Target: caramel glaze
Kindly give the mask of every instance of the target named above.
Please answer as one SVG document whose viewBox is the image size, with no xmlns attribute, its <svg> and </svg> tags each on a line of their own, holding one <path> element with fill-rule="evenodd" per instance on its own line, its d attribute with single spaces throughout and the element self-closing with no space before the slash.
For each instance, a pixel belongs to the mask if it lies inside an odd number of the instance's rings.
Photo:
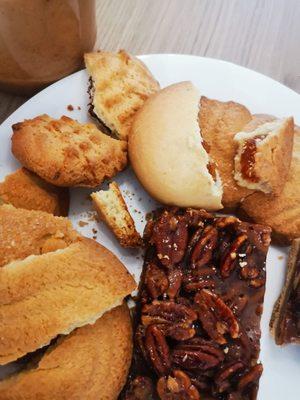
<svg viewBox="0 0 300 400">
<path fill-rule="evenodd" d="M 260 348 L 260 324 L 265 288 L 265 260 L 270 238 L 270 229 L 262 226 L 245 223 L 231 217 L 233 223 L 227 228 L 219 228 L 218 237 L 210 257 L 206 257 L 207 263 L 190 266 L 197 245 L 203 236 L 203 232 L 208 232 L 211 226 L 216 225 L 222 220 L 202 210 L 188 210 L 173 208 L 166 211 L 158 211 L 153 219 L 149 220 L 145 230 L 145 240 L 147 244 L 145 259 L 134 316 L 135 343 L 133 360 L 127 384 L 119 398 L 128 400 L 169 399 L 188 399 L 255 400 L 258 387 L 258 382 L 262 369 L 261 365 L 257 364 Z M 189 393 L 185 392 L 163 396 L 158 395 L 156 388 L 163 387 L 161 375 L 149 359 L 142 326 L 143 309 L 154 301 L 187 305 L 196 311 L 195 299 L 204 287 L 218 296 L 232 311 L 239 326 L 239 334 L 234 338 L 225 332 L 223 344 L 214 342 L 204 328 L 200 314 L 190 327 L 196 331 L 192 340 L 206 341 L 222 351 L 223 360 L 216 366 L 202 371 L 200 359 L 198 368 L 190 365 L 188 356 L 178 361 L 178 357 L 174 361 L 174 349 L 190 341 L 179 341 L 171 337 L 166 337 L 166 343 L 173 358 L 171 365 L 161 364 L 164 369 L 174 376 L 174 371 L 182 370 L 190 379 Z M 183 274 L 181 285 L 176 291 L 167 289 L 164 276 L 169 269 L 169 282 L 171 286 L 170 276 L 174 278 L 175 274 L 170 271 L 174 266 L 168 265 L 168 259 L 180 259 L 173 253 L 163 254 L 162 247 L 169 239 L 177 240 L 175 248 L 183 249 L 183 240 L 176 238 L 179 231 L 179 224 L 173 233 L 168 234 L 161 222 L 161 215 L 167 215 L 174 226 L 172 215 L 178 220 L 193 215 L 187 223 L 188 237 L 183 257 L 178 264 Z M 149 291 L 147 279 L 150 270 L 153 266 L 153 262 L 160 268 L 156 270 L 158 296 L 153 300 L 153 290 Z M 220 385 L 220 373 L 230 365 L 236 365 L 241 362 L 240 370 L 228 379 L 228 385 Z M 254 369 L 260 370 L 253 382 L 242 388 L 238 381 Z M 236 237 L 247 238 L 238 249 L 236 253 L 231 254 Z M 202 260 L 209 254 L 211 242 L 207 241 L 200 256 Z M 159 223 L 164 232 L 163 243 L 157 243 Z M 229 271 L 225 268 L 227 256 L 234 258 Z M 197 290 L 187 290 L 190 283 L 202 286 Z M 163 346 L 160 351 L 163 355 Z M 199 270 L 201 274 L 197 279 Z M 195 395 L 198 389 L 199 395 Z M 204 269 L 207 273 L 203 274 Z"/>
</svg>

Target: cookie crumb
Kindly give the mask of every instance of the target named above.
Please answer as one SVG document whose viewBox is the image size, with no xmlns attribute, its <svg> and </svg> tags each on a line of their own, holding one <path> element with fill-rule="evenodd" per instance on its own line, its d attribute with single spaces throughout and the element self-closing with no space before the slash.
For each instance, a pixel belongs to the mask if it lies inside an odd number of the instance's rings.
<svg viewBox="0 0 300 400">
<path fill-rule="evenodd" d="M 88 225 L 88 222 L 80 220 L 78 223 L 78 224 L 80 227 L 84 227 L 84 226 Z"/>
<path fill-rule="evenodd" d="M 278 260 L 281 260 L 285 258 L 281 255 L 282 256 L 278 256 Z"/>
<path fill-rule="evenodd" d="M 73 111 L 74 109 L 74 108 L 70 103 L 67 107 L 67 108 L 69 111 Z"/>
<path fill-rule="evenodd" d="M 81 110 L 81 107 L 79 106 L 76 107 L 78 108 L 76 109 Z"/>
</svg>

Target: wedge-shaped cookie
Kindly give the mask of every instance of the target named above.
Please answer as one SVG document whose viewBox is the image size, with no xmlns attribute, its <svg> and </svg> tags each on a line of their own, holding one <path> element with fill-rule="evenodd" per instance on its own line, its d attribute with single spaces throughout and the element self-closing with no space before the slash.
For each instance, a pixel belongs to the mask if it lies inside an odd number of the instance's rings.
<svg viewBox="0 0 300 400">
<path fill-rule="evenodd" d="M 234 208 L 239 204 L 240 200 L 251 192 L 249 189 L 239 186 L 234 179 L 234 164 L 235 148 L 234 137 L 237 132 L 241 131 L 246 124 L 251 120 L 251 115 L 247 108 L 240 104 L 231 101 L 227 102 L 222 102 L 206 98 L 202 96 L 200 101 L 199 120 L 201 135 L 209 147 L 209 154 L 215 163 L 220 174 L 223 185 L 223 192 L 222 203 L 225 208 Z"/>
<path fill-rule="evenodd" d="M 300 237 L 300 127 L 295 127 L 293 152 L 290 170 L 282 192 L 279 196 L 268 195 L 263 193 L 257 192 L 249 196 L 242 202 L 240 211 L 247 214 L 253 221 L 269 225 L 272 229 L 274 239 L 280 244 L 286 244 L 293 239 Z"/>
<path fill-rule="evenodd" d="M 300 344 L 300 239 L 293 241 L 289 256 L 286 280 L 281 294 L 278 300 L 275 304 L 270 324 L 271 331 L 275 338 L 276 344 L 280 345 L 290 343 L 296 343 Z"/>
<path fill-rule="evenodd" d="M 60 186 L 80 186 L 93 187 L 99 185 L 105 178 L 110 178 L 125 167 L 127 160 L 125 143 L 114 139 L 104 134 L 93 124 L 83 124 L 64 116 L 57 120 L 53 119 L 46 114 L 29 120 L 13 125 L 12 148 L 13 154 L 24 166 L 52 184 Z"/>
<path fill-rule="evenodd" d="M 54 216 L 45 212 L 21 209 L 18 209 L 10 205 L 2 205 L 0 208 L 0 267 L 13 261 L 23 259 L 32 254 L 38 255 L 66 247 L 77 240 L 81 237 L 73 228 L 71 222 L 66 218 Z"/>
<path fill-rule="evenodd" d="M 284 186 L 289 172 L 293 149 L 294 127 L 293 117 L 282 119 L 276 119 L 270 122 L 263 123 L 254 129 L 246 127 L 240 132 L 235 135 L 234 140 L 237 145 L 237 150 L 235 158 L 235 179 L 239 185 L 247 188 L 261 191 L 265 193 L 272 193 L 278 196 L 282 191 Z"/>
<path fill-rule="evenodd" d="M 13 206 L 30 210 L 38 210 L 43 211 L 60 216 L 64 216 L 68 215 L 69 203 L 69 193 L 68 189 L 55 186 L 48 183 L 40 178 L 35 174 L 24 168 L 22 168 L 5 177 L 4 181 L 0 183 L 0 202 L 12 204 Z"/>
<path fill-rule="evenodd" d="M 68 334 L 76 328 L 88 324 L 92 324 L 108 310 L 123 303 L 124 297 L 132 292 L 136 286 L 134 280 L 123 265 L 109 250 L 89 239 L 85 239 L 72 244 L 67 248 L 37 256 L 30 256 L 23 260 L 10 263 L 0 269 L 0 366 L 13 361 L 47 344 L 59 334 Z"/>
<path fill-rule="evenodd" d="M 91 113 L 95 116 L 107 127 L 120 138 L 126 140 L 129 132 L 134 114 L 139 110 L 149 96 L 159 90 L 159 85 L 143 62 L 121 50 L 117 53 L 105 52 L 102 51 L 98 52 L 85 54 L 85 63 L 91 79 L 90 93 L 91 99 Z"/>
<path fill-rule="evenodd" d="M 109 186 L 109 190 L 101 190 L 91 194 L 94 206 L 99 216 L 108 226 L 112 231 L 123 247 L 139 247 L 141 244 L 141 238 L 139 234 L 136 230 L 134 222 L 129 212 L 126 204 L 119 188 L 116 182 L 112 182 Z"/>
<path fill-rule="evenodd" d="M 57 342 L 48 348 L 40 360 L 36 360 L 34 365 L 0 382 L 0 400 L 76 400 L 80 399 L 91 400 L 116 400 L 125 382 L 129 367 L 132 353 L 131 323 L 128 309 L 126 305 L 122 305 L 106 313 L 93 325 L 87 325 L 74 331 L 68 336 L 59 338 Z"/>
</svg>

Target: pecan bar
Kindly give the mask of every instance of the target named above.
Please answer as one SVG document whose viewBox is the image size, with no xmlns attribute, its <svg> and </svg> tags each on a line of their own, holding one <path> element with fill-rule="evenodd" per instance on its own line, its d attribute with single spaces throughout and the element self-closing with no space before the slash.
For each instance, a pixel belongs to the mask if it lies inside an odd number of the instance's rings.
<svg viewBox="0 0 300 400">
<path fill-rule="evenodd" d="M 234 217 L 216 217 L 202 210 L 170 208 L 158 211 L 148 223 L 145 232 L 147 247 L 135 316 L 135 346 L 133 362 L 128 382 L 122 394 L 122 398 L 128 400 L 144 400 L 148 399 L 177 400 L 191 399 L 246 400 L 255 399 L 263 366 L 257 361 L 260 349 L 260 325 L 266 278 L 265 261 L 270 239 L 270 229 L 263 226 L 245 223 Z"/>
<path fill-rule="evenodd" d="M 295 239 L 292 244 L 289 256 L 288 264 L 288 268 L 286 280 L 284 287 L 280 296 L 274 307 L 274 308 L 270 324 L 271 330 L 275 337 L 276 344 L 280 345 L 290 343 L 300 343 L 300 239 Z"/>
</svg>

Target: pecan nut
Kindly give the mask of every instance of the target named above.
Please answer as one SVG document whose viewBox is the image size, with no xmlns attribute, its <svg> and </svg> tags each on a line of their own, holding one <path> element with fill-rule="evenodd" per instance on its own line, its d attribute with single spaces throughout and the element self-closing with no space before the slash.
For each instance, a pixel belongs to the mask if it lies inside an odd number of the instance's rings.
<svg viewBox="0 0 300 400">
<path fill-rule="evenodd" d="M 234 268 L 237 260 L 237 254 L 247 239 L 247 235 L 245 234 L 240 234 L 234 241 L 230 247 L 226 255 L 222 261 L 220 267 L 221 277 L 225 278 L 229 277 L 230 274 Z"/>
<path fill-rule="evenodd" d="M 170 269 L 168 273 L 168 278 L 169 286 L 167 292 L 168 297 L 172 300 L 176 297 L 181 287 L 183 275 L 182 270 L 179 268 L 173 267 L 175 268 Z"/>
<path fill-rule="evenodd" d="M 194 328 L 191 327 L 190 324 L 184 323 L 180 324 L 161 324 L 160 327 L 161 331 L 163 332 L 166 337 L 169 337 L 178 341 L 184 341 L 190 339 L 194 337 L 196 332 Z"/>
<path fill-rule="evenodd" d="M 239 325 L 232 311 L 223 301 L 220 297 L 206 289 L 204 289 L 197 293 L 194 300 L 198 311 L 198 316 L 201 322 L 203 328 L 211 338 L 221 345 L 227 342 L 224 336 L 228 332 L 232 338 L 237 338 L 239 334 Z"/>
<path fill-rule="evenodd" d="M 200 400 L 200 396 L 198 391 L 196 387 L 191 383 L 189 376 L 182 371 L 178 370 L 174 370 L 172 374 L 167 377 L 161 377 L 157 384 L 157 391 L 159 396 L 161 400 Z"/>
<path fill-rule="evenodd" d="M 128 388 L 126 391 L 124 398 L 126 400 L 154 400 L 154 386 L 150 378 L 142 376 L 138 376 L 131 382 L 130 383 Z"/>
<path fill-rule="evenodd" d="M 141 354 L 144 359 L 148 361 L 148 356 L 147 351 L 145 345 L 145 335 L 146 331 L 145 327 L 141 324 L 139 324 L 136 329 L 134 336 L 135 347 L 137 351 Z"/>
<path fill-rule="evenodd" d="M 201 226 L 203 227 L 204 226 L 204 222 L 210 220 L 214 219 L 214 216 L 210 213 L 206 211 L 203 209 L 197 209 L 187 208 L 184 214 L 186 220 L 188 225 L 191 227 L 196 228 Z"/>
<path fill-rule="evenodd" d="M 215 282 L 213 278 L 212 278 L 215 274 L 216 276 L 216 271 L 215 267 L 204 267 L 197 269 L 193 269 L 186 273 L 186 274 L 183 280 L 183 285 L 185 290 L 189 292 L 191 292 L 206 288 L 214 288 L 215 284 Z"/>
<path fill-rule="evenodd" d="M 197 313 L 191 308 L 182 304 L 178 304 L 174 302 L 166 301 L 154 301 L 150 304 L 143 305 L 142 312 L 142 323 L 146 326 L 150 324 L 167 324 L 165 323 L 174 324 L 178 324 L 182 323 L 191 324 L 197 319 Z"/>
<path fill-rule="evenodd" d="M 246 280 L 251 279 L 251 280 L 257 278 L 259 274 L 259 272 L 256 267 L 246 266 L 245 266 L 241 268 L 240 275 L 242 278 Z"/>
<path fill-rule="evenodd" d="M 249 387 L 251 385 L 256 384 L 259 379 L 261 376 L 263 371 L 263 367 L 262 364 L 258 364 L 256 365 L 250 369 L 250 371 L 245 374 L 239 381 L 238 384 L 238 389 L 242 391 L 243 391 Z"/>
<path fill-rule="evenodd" d="M 232 384 L 231 380 L 235 377 L 236 374 L 242 371 L 245 367 L 243 363 L 238 361 L 239 362 L 234 362 L 226 365 L 222 367 L 222 368 L 218 373 L 215 378 L 215 385 L 218 393 L 222 393 L 229 390 L 231 388 Z"/>
<path fill-rule="evenodd" d="M 203 231 L 199 239 L 192 252 L 190 261 L 193 268 L 199 268 L 209 263 L 211 260 L 213 252 L 217 244 L 218 236 L 218 232 L 216 228 L 212 226 L 207 226 Z"/>
<path fill-rule="evenodd" d="M 150 360 L 154 368 L 158 375 L 164 375 L 168 374 L 171 365 L 169 348 L 165 338 L 163 334 L 159 328 L 155 325 L 151 325 L 146 328 L 145 342 L 145 346 Z"/>
<path fill-rule="evenodd" d="M 166 292 L 169 286 L 169 282 L 167 277 L 164 271 L 160 268 L 153 262 L 152 262 L 147 265 L 147 268 L 145 274 L 145 284 L 148 292 L 152 299 L 156 299 L 160 296 Z"/>
<path fill-rule="evenodd" d="M 224 359 L 224 352 L 218 346 L 207 340 L 199 338 L 194 338 L 186 342 L 178 345 L 177 345 L 172 352 L 171 357 L 172 363 L 186 370 L 200 370 L 205 371 L 213 368 L 220 364 Z"/>
<path fill-rule="evenodd" d="M 187 247 L 188 237 L 188 232 L 186 220 L 181 216 L 177 216 L 167 211 L 165 211 L 158 220 L 153 227 L 152 240 L 156 247 L 158 258 L 163 265 L 167 267 L 179 263 L 183 258 Z"/>
</svg>

